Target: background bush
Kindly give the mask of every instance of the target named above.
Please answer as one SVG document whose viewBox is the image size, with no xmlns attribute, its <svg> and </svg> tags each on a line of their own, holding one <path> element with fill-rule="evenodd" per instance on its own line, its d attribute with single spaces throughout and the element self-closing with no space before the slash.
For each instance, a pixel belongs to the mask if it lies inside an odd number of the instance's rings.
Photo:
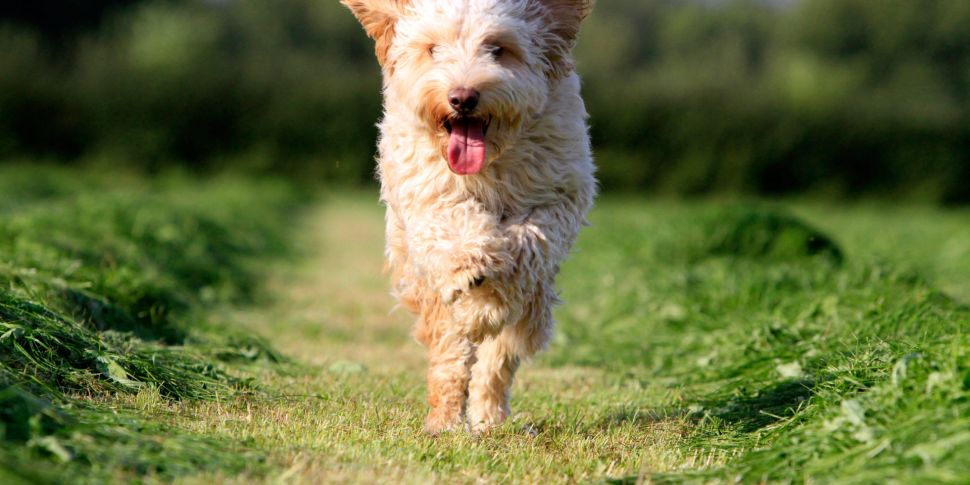
<svg viewBox="0 0 970 485">
<path fill-rule="evenodd" d="M 766 1 L 613 0 L 600 2 L 587 24 L 577 50 L 605 189 L 688 195 L 716 192 L 767 194 L 806 193 L 823 197 L 899 197 L 938 202 L 970 202 L 970 23 L 970 4 L 964 0 L 782 0 Z M 172 164 L 207 170 L 237 167 L 259 172 L 287 173 L 304 179 L 363 184 L 372 180 L 375 122 L 380 112 L 380 79 L 371 44 L 349 13 L 335 1 L 302 0 L 110 1 L 84 3 L 47 0 L 26 6 L 11 3 L 0 10 L 0 159 L 44 157 L 65 162 L 122 163 L 153 171 Z"/>
</svg>

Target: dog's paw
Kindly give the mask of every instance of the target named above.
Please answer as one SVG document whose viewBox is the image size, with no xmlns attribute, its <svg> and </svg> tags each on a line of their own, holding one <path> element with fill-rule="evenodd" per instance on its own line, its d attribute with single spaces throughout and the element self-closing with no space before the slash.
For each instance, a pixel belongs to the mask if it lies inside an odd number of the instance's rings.
<svg viewBox="0 0 970 485">
<path fill-rule="evenodd" d="M 456 324 L 460 325 L 464 336 L 473 342 L 480 343 L 490 336 L 497 335 L 509 322 L 514 321 L 518 316 L 512 312 L 515 306 L 510 303 L 507 296 L 502 294 L 499 289 L 487 285 L 460 298 L 450 306 L 451 315 Z"/>
<path fill-rule="evenodd" d="M 476 343 L 501 331 L 504 326 L 518 318 L 522 310 L 521 299 L 521 290 L 514 278 L 511 261 L 499 258 L 494 258 L 485 263 L 478 261 L 463 266 L 457 272 L 453 273 L 452 284 L 447 286 L 442 298 L 449 311 L 454 322 L 459 325 L 465 337 Z"/>
<path fill-rule="evenodd" d="M 474 437 L 480 438 L 489 436 L 493 431 L 500 426 L 500 422 L 499 424 L 480 422 L 479 423 L 473 424 L 469 423 L 469 430 L 470 434 Z"/>
<path fill-rule="evenodd" d="M 433 409 L 426 417 L 423 429 L 426 434 L 433 437 L 446 433 L 464 429 L 464 424 L 461 418 L 460 414 L 456 414 L 452 412 L 447 412 L 437 409 Z"/>
<path fill-rule="evenodd" d="M 511 272 L 512 266 L 511 259 L 505 253 L 495 254 L 489 254 L 485 253 L 453 259 L 451 266 L 443 271 L 445 275 L 440 286 L 440 293 L 441 299 L 445 304 L 451 305 L 461 298 L 472 293 L 486 285 L 489 281 Z"/>
<path fill-rule="evenodd" d="M 502 425 L 510 415 L 510 410 L 506 407 L 498 405 L 471 405 L 468 411 L 468 421 L 469 431 L 474 435 L 479 437 L 488 435 L 495 429 Z"/>
</svg>

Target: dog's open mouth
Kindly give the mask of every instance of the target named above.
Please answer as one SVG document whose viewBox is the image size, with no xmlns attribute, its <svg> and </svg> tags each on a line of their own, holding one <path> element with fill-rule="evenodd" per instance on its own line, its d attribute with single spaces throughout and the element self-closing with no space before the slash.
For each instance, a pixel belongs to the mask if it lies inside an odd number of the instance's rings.
<svg viewBox="0 0 970 485">
<path fill-rule="evenodd" d="M 469 175 L 479 173 L 483 168 L 486 158 L 486 148 L 485 137 L 491 122 L 491 118 L 486 119 L 474 117 L 453 117 L 445 120 L 443 124 L 449 135 L 449 143 L 447 153 L 449 168 L 458 175 Z"/>
</svg>

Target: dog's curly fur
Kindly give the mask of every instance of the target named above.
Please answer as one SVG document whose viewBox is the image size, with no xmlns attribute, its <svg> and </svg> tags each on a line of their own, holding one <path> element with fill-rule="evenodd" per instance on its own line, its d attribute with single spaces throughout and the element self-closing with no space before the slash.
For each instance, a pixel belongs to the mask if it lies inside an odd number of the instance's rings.
<svg viewBox="0 0 970 485">
<path fill-rule="evenodd" d="M 376 53 L 384 74 L 385 113 L 381 122 L 378 160 L 382 202 L 386 205 L 386 261 L 393 278 L 394 292 L 402 305 L 418 316 L 415 335 L 429 350 L 428 394 L 431 407 L 424 430 L 434 435 L 467 424 L 474 433 L 483 433 L 502 423 L 509 416 L 509 390 L 518 364 L 546 346 L 553 328 L 552 306 L 558 302 L 554 280 L 592 206 L 596 191 L 585 109 L 571 55 L 580 24 L 592 7 L 591 0 L 343 0 L 376 43 Z M 469 175 L 458 175 L 448 164 L 449 122 L 467 114 L 484 123 L 486 154 L 481 170 Z M 471 113 L 458 113 L 449 97 L 455 88 L 476 90 L 481 98 Z"/>
</svg>

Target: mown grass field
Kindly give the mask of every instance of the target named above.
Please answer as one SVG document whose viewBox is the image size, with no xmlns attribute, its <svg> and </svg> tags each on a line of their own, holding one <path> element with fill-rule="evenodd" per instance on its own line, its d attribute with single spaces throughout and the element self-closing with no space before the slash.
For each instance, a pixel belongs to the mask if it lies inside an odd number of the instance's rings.
<svg viewBox="0 0 970 485">
<path fill-rule="evenodd" d="M 394 308 L 381 270 L 382 214 L 374 192 L 328 192 L 306 197 L 281 184 L 227 178 L 203 183 L 172 176 L 153 181 L 29 168 L 1 170 L 0 189 L 0 423 L 0 479 L 5 482 L 160 482 L 207 483 L 436 482 L 611 483 L 968 483 L 970 474 L 970 211 L 920 207 L 712 201 L 678 202 L 604 196 L 559 281 L 564 299 L 557 336 L 549 351 L 522 369 L 514 389 L 514 417 L 493 436 L 477 441 L 461 433 L 432 440 L 419 432 L 424 412 L 423 351 L 409 336 L 410 318 Z"/>
</svg>

